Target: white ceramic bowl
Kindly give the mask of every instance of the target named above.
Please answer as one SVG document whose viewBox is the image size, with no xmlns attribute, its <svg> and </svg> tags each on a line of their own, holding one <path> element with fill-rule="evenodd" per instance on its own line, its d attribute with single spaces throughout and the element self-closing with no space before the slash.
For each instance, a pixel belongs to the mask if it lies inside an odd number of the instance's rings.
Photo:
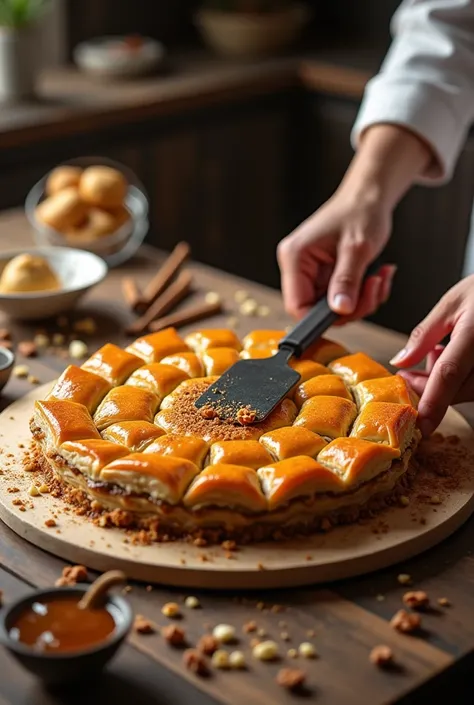
<svg viewBox="0 0 474 705">
<path fill-rule="evenodd" d="M 46 259 L 61 281 L 62 289 L 52 291 L 8 294 L 0 293 L 0 310 L 12 318 L 27 320 L 36 320 L 58 315 L 66 312 L 73 308 L 84 294 L 104 279 L 108 270 L 107 266 L 104 260 L 94 254 L 79 249 L 51 247 L 47 248 L 30 248 L 6 251 L 0 254 L 0 274 L 8 262 L 15 256 L 27 253 L 40 256 Z"/>
<path fill-rule="evenodd" d="M 154 71 L 162 64 L 165 57 L 165 48 L 159 41 L 146 37 L 140 37 L 141 45 L 127 50 L 126 42 L 127 38 L 123 36 L 104 36 L 80 43 L 73 49 L 73 58 L 79 69 L 95 77 L 103 79 L 125 79 L 144 75 Z"/>
<path fill-rule="evenodd" d="M 114 267 L 120 265 L 134 255 L 144 240 L 149 230 L 149 223 L 148 219 L 149 203 L 148 197 L 144 187 L 136 175 L 124 165 L 105 157 L 86 156 L 62 162 L 58 166 L 69 165 L 78 166 L 82 168 L 98 165 L 106 165 L 121 171 L 125 176 L 129 184 L 125 204 L 131 215 L 131 219 L 123 225 L 115 232 L 80 246 L 74 242 L 76 248 L 91 252 L 103 258 L 109 267 Z M 36 244 L 40 247 L 50 246 L 71 247 L 66 238 L 59 232 L 37 221 L 35 214 L 36 206 L 45 198 L 45 188 L 49 173 L 43 176 L 32 188 L 25 199 L 25 213 L 32 227 Z"/>
</svg>

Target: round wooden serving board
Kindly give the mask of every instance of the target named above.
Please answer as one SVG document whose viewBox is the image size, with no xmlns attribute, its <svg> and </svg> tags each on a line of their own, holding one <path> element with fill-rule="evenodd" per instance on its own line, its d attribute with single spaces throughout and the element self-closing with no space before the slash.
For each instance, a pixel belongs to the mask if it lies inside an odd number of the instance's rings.
<svg viewBox="0 0 474 705">
<path fill-rule="evenodd" d="M 339 527 L 327 533 L 282 543 L 268 543 L 242 547 L 230 561 L 221 547 L 198 548 L 190 544 L 179 542 L 137 546 L 124 542 L 124 533 L 117 529 L 101 529 L 87 519 L 63 511 L 64 503 L 48 494 L 33 498 L 27 494 L 35 475 L 22 469 L 20 443 L 27 447 L 30 441 L 28 423 L 32 414 L 33 400 L 45 397 L 51 385 L 44 385 L 12 405 L 0 415 L 0 444 L 3 449 L 3 473 L 0 477 L 0 518 L 16 533 L 33 544 L 70 562 L 82 564 L 99 571 L 121 569 L 132 579 L 190 588 L 243 589 L 288 587 L 336 580 L 377 570 L 399 562 L 427 550 L 446 538 L 465 522 L 474 510 L 474 473 L 462 473 L 459 484 L 440 505 L 421 504 L 416 507 L 417 517 L 423 517 L 425 524 L 414 521 L 412 508 L 392 507 L 371 522 Z M 474 450 L 474 434 L 465 420 L 451 408 L 439 430 L 445 434 L 457 434 L 465 445 Z M 13 503 L 16 498 L 33 501 L 34 507 L 23 511 Z M 374 534 L 374 525 L 380 522 L 381 516 L 388 531 Z M 55 514 L 57 526 L 49 529 L 44 523 Z M 18 488 L 18 492 L 11 493 L 11 487 Z"/>
</svg>

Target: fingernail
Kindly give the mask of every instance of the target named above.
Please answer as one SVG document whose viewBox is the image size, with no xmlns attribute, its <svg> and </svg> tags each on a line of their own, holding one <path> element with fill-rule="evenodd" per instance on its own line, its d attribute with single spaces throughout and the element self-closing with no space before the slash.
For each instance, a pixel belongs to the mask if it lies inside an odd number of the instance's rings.
<svg viewBox="0 0 474 705">
<path fill-rule="evenodd" d="M 395 365 L 399 364 L 401 362 L 406 358 L 409 353 L 409 352 L 408 348 L 404 348 L 398 352 L 390 361 L 390 364 Z"/>
<path fill-rule="evenodd" d="M 428 419 L 420 420 L 419 427 L 423 437 L 428 437 L 432 434 L 435 429 L 435 425 L 432 421 Z"/>
<path fill-rule="evenodd" d="M 344 294 L 336 294 L 333 300 L 334 307 L 337 311 L 339 313 L 347 315 L 353 312 L 353 304 L 351 299 L 348 295 Z"/>
</svg>

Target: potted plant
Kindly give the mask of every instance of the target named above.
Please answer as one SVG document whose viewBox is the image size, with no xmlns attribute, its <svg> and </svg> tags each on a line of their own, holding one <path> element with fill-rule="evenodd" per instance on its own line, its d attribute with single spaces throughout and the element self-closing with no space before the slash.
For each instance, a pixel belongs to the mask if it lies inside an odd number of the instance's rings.
<svg viewBox="0 0 474 705">
<path fill-rule="evenodd" d="M 49 4 L 49 0 L 0 0 L 0 101 L 15 101 L 32 95 L 34 91 L 34 84 L 39 57 L 39 53 L 35 45 L 36 35 L 35 31 L 37 23 Z"/>
<path fill-rule="evenodd" d="M 196 14 L 195 22 L 205 42 L 220 55 L 244 58 L 254 58 L 273 54 L 286 48 L 294 42 L 309 19 L 309 11 L 307 6 L 296 0 L 206 0 Z"/>
</svg>

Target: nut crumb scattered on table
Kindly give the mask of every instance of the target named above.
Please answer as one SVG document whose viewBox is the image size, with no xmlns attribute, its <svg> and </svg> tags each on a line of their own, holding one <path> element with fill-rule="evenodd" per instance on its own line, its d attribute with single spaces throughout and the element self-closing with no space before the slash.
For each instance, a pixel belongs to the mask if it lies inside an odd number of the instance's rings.
<svg viewBox="0 0 474 705">
<path fill-rule="evenodd" d="M 279 670 L 277 675 L 276 680 L 279 685 L 288 689 L 293 690 L 301 687 L 304 683 L 306 679 L 306 675 L 304 671 L 300 669 L 287 668 L 283 668 Z"/>
<path fill-rule="evenodd" d="M 204 654 L 209 656 L 213 654 L 217 650 L 218 646 L 218 642 L 212 635 L 206 634 L 201 637 L 197 643 L 197 649 Z"/>
<path fill-rule="evenodd" d="M 207 676 L 209 673 L 209 669 L 205 659 L 200 652 L 195 649 L 187 649 L 183 655 L 183 662 L 186 668 L 197 675 L 203 676 Z"/>
<path fill-rule="evenodd" d="M 244 633 L 248 633 L 255 632 L 257 629 L 257 624 L 255 621 L 251 620 L 251 621 L 244 623 L 243 627 L 242 628 Z"/>
<path fill-rule="evenodd" d="M 18 351 L 21 356 L 28 358 L 35 357 L 37 354 L 37 347 L 34 341 L 26 340 L 18 342 Z"/>
<path fill-rule="evenodd" d="M 51 518 L 52 519 L 48 519 L 44 522 L 46 527 L 51 528 L 56 526 L 56 522 L 55 520 Z"/>
<path fill-rule="evenodd" d="M 451 603 L 448 598 L 444 597 L 442 597 L 437 599 L 437 601 L 440 606 L 447 607 L 451 605 Z"/>
<path fill-rule="evenodd" d="M 272 661 L 279 657 L 278 645 L 273 640 L 266 640 L 268 641 L 261 642 L 257 644 L 253 647 L 252 654 L 255 659 L 263 661 Z"/>
<path fill-rule="evenodd" d="M 143 616 L 144 615 L 137 614 L 134 620 L 134 629 L 137 633 L 144 634 L 153 634 L 156 630 L 154 625 L 152 621 Z"/>
<path fill-rule="evenodd" d="M 180 608 L 178 604 L 173 602 L 169 602 L 162 606 L 161 611 L 163 615 L 169 618 L 176 618 L 181 616 Z"/>
<path fill-rule="evenodd" d="M 197 609 L 201 606 L 199 601 L 197 597 L 193 596 L 187 596 L 184 603 L 187 608 L 192 609 Z"/>
<path fill-rule="evenodd" d="M 379 645 L 374 647 L 370 653 L 369 658 L 370 662 L 382 668 L 392 664 L 393 662 L 393 653 L 390 647 L 383 645 Z"/>
<path fill-rule="evenodd" d="M 235 628 L 231 625 L 227 624 L 219 624 L 214 627 L 212 634 L 215 639 L 220 643 L 233 643 L 236 639 L 236 632 Z"/>
<path fill-rule="evenodd" d="M 422 591 L 408 591 L 403 596 L 403 603 L 407 606 L 413 609 L 426 609 L 429 605 L 429 598 L 426 592 Z"/>
<path fill-rule="evenodd" d="M 411 575 L 404 573 L 402 573 L 398 575 L 397 579 L 400 585 L 411 585 L 412 583 L 412 579 Z"/>
<path fill-rule="evenodd" d="M 87 568 L 82 565 L 74 565 L 72 566 L 66 566 L 63 568 L 61 577 L 56 580 L 55 586 L 73 586 L 79 583 L 84 582 L 88 580 L 88 575 Z"/>
<path fill-rule="evenodd" d="M 183 629 L 175 625 L 167 625 L 162 629 L 161 633 L 164 638 L 170 645 L 175 646 L 182 646 L 186 641 L 185 637 L 185 633 Z"/>
<path fill-rule="evenodd" d="M 313 659 L 317 657 L 317 653 L 316 649 L 312 643 L 308 642 L 304 642 L 299 645 L 298 650 L 299 654 L 305 658 Z"/>
<path fill-rule="evenodd" d="M 402 609 L 401 609 L 391 618 L 390 624 L 393 628 L 402 633 L 412 633 L 421 627 L 421 617 L 417 614 L 409 613 Z"/>
</svg>

